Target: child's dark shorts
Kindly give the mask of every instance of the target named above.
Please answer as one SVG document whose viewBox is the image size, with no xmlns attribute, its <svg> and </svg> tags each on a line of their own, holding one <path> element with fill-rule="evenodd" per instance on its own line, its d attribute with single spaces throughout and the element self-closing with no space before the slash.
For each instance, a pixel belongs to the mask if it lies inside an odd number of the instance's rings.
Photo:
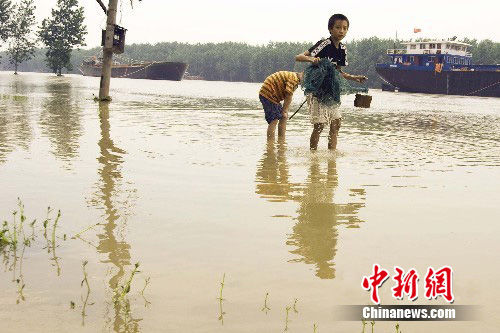
<svg viewBox="0 0 500 333">
<path fill-rule="evenodd" d="M 265 118 L 268 124 L 277 119 L 279 119 L 278 120 L 282 118 L 282 106 L 281 104 L 277 104 L 273 102 L 261 95 L 259 95 L 259 98 L 263 106 L 265 114 Z"/>
</svg>

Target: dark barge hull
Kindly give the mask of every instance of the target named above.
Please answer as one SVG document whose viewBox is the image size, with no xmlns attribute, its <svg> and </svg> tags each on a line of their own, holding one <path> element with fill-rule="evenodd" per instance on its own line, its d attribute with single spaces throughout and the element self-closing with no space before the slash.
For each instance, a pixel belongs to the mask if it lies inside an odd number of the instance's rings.
<svg viewBox="0 0 500 333">
<path fill-rule="evenodd" d="M 402 92 L 441 94 L 492 97 L 500 97 L 500 71 L 445 71 L 441 72 L 417 70 L 407 70 L 399 68 L 391 68 L 384 66 L 376 66 L 377 73 L 390 84 L 396 87 Z"/>
<path fill-rule="evenodd" d="M 155 62 L 153 63 L 122 65 L 113 65 L 112 70 L 111 77 L 118 78 L 144 79 L 161 80 L 170 80 L 181 81 L 188 66 L 186 63 L 178 62 Z M 101 77 L 101 65 L 93 65 L 83 63 L 80 68 L 82 75 L 88 76 Z"/>
</svg>

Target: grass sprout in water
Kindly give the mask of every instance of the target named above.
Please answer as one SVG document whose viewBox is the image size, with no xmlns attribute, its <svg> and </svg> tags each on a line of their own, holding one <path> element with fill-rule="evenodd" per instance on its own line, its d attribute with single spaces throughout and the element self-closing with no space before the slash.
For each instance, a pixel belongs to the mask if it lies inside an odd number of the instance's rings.
<svg viewBox="0 0 500 333">
<path fill-rule="evenodd" d="M 0 246 L 6 271 L 13 271 L 13 276 L 12 281 L 16 283 L 18 296 L 16 302 L 17 304 L 25 300 L 24 290 L 26 286 L 23 273 L 24 256 L 27 248 L 30 248 L 36 239 L 36 234 L 35 230 L 36 218 L 29 225 L 31 229 L 31 234 L 27 235 L 25 229 L 25 223 L 27 219 L 23 202 L 20 198 L 17 198 L 17 210 L 12 212 L 12 218 L 11 222 L 4 220 L 0 231 Z M 60 218 L 60 211 L 53 225 L 52 236 L 50 242 L 47 238 L 47 227 L 50 220 L 50 206 L 46 218 L 43 224 L 44 230 L 43 234 L 47 241 L 47 246 L 49 253 L 52 248 L 53 258 L 57 261 L 55 254 L 56 240 L 56 232 L 57 224 Z M 58 276 L 60 271 L 59 265 L 57 262 L 58 272 Z"/>
<path fill-rule="evenodd" d="M 82 313 L 81 311 L 82 319 L 82 326 L 86 325 L 85 324 L 86 310 L 87 305 L 91 305 L 95 304 L 93 303 L 88 304 L 88 300 L 90 295 L 91 290 L 90 287 L 88 280 L 88 276 L 86 270 L 86 266 L 88 263 L 87 259 L 82 262 L 83 278 L 81 282 L 81 287 L 83 287 L 85 283 L 87 290 L 85 298 L 84 300 L 82 296 Z M 72 301 L 73 305 L 72 308 L 74 308 L 74 304 Z"/>
<path fill-rule="evenodd" d="M 137 262 L 134 266 L 134 268 L 129 277 L 125 282 L 123 285 L 119 285 L 115 288 L 114 293 L 114 301 L 115 303 L 124 302 L 126 299 L 127 295 L 130 291 L 132 282 L 135 275 L 135 274 L 140 272 L 138 269 L 140 264 Z"/>
<path fill-rule="evenodd" d="M 220 287 L 219 297 L 217 298 L 219 302 L 219 313 L 218 320 L 221 321 L 221 325 L 225 324 L 224 323 L 224 315 L 226 314 L 223 310 L 223 302 L 224 300 L 223 295 L 223 291 L 225 283 L 225 274 L 224 272 L 222 282 L 220 283 L 221 289 Z"/>
<path fill-rule="evenodd" d="M 269 308 L 267 303 L 269 294 L 270 293 L 266 292 L 264 303 L 264 305 L 261 310 L 262 311 L 266 313 L 267 314 L 271 309 Z"/>
<path fill-rule="evenodd" d="M 137 332 L 139 328 L 138 327 L 138 320 L 132 318 L 130 303 L 128 296 L 130 292 L 132 283 L 134 278 L 136 274 L 141 272 L 138 269 L 140 265 L 138 261 L 134 266 L 134 268 L 128 277 L 123 284 L 118 284 L 114 289 L 114 293 L 113 300 L 117 314 L 121 319 L 120 328 L 119 326 L 118 331 L 122 332 Z"/>
<path fill-rule="evenodd" d="M 145 278 L 145 284 L 142 290 L 141 291 L 141 295 L 143 298 L 145 302 L 145 307 L 147 307 L 152 303 L 150 302 L 146 299 L 146 298 L 144 294 L 144 292 L 150 281 L 150 277 L 146 277 L 148 278 Z"/>
</svg>

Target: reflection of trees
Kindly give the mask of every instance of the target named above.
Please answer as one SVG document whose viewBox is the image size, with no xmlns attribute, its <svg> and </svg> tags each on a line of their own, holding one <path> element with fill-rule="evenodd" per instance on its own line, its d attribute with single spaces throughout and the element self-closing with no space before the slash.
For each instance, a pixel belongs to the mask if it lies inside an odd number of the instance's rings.
<svg viewBox="0 0 500 333">
<path fill-rule="evenodd" d="M 4 162 L 7 154 L 13 151 L 17 147 L 27 150 L 33 137 L 32 128 L 30 124 L 30 115 L 29 113 L 31 109 L 27 95 L 29 90 L 24 77 L 20 76 L 13 76 L 10 86 L 10 91 L 9 95 L 2 95 L 0 99 L 0 163 Z"/>
<path fill-rule="evenodd" d="M 125 267 L 130 265 L 130 246 L 127 242 L 118 240 L 115 234 L 120 213 L 116 208 L 116 203 L 117 185 L 122 178 L 120 166 L 123 162 L 122 155 L 127 153 L 115 146 L 110 136 L 109 109 L 107 103 L 101 103 L 99 107 L 99 113 L 101 134 L 101 138 L 98 143 L 100 150 L 100 155 L 98 159 L 100 166 L 99 172 L 100 180 L 97 193 L 93 203 L 102 205 L 106 221 L 103 233 L 98 235 L 99 241 L 97 248 L 98 252 L 102 254 L 107 254 L 107 258 L 101 261 L 104 263 L 110 263 L 116 267 L 117 271 L 109 280 L 109 286 L 112 291 L 118 286 L 125 273 Z M 114 310 L 113 329 L 117 332 L 137 332 L 139 329 L 138 320 L 131 318 L 129 302 L 113 302 Z"/>
<path fill-rule="evenodd" d="M 68 161 L 78 156 L 79 139 L 82 134 L 81 123 L 81 111 L 78 103 L 78 99 L 72 95 L 72 87 L 70 79 L 66 78 L 57 78 L 51 77 L 46 85 L 47 91 L 50 95 L 43 103 L 40 124 L 42 129 L 42 133 L 48 137 L 52 145 L 52 153 L 58 158 Z"/>
<path fill-rule="evenodd" d="M 271 141 L 267 146 L 263 156 L 259 163 L 256 174 L 256 193 L 271 201 L 299 201 L 299 206 L 297 220 L 292 232 L 288 237 L 286 244 L 295 248 L 290 252 L 298 257 L 290 261 L 316 265 L 316 276 L 325 279 L 335 278 L 334 259 L 336 251 L 338 233 L 337 229 L 338 225 L 346 225 L 350 227 L 357 227 L 361 221 L 358 217 L 359 210 L 365 204 L 352 202 L 341 204 L 335 202 L 334 192 L 338 185 L 338 178 L 335 159 L 329 157 L 326 161 L 326 171 L 322 170 L 322 162 L 318 156 L 313 156 L 310 161 L 308 178 L 303 186 L 289 182 L 289 169 L 285 155 L 284 144 L 278 144 L 277 151 Z M 351 195 L 365 194 L 363 189 L 351 189 Z M 293 194 L 301 189 L 302 194 Z"/>
</svg>

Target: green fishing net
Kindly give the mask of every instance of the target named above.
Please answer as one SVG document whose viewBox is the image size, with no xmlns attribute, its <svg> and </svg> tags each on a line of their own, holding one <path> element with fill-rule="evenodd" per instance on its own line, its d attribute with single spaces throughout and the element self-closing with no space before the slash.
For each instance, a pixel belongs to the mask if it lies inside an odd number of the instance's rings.
<svg viewBox="0 0 500 333">
<path fill-rule="evenodd" d="M 353 87 L 348 84 L 346 79 L 344 79 L 336 68 L 334 64 L 324 57 L 317 65 L 309 65 L 304 71 L 304 78 L 302 86 L 305 94 L 311 94 L 318 98 L 319 102 L 326 105 L 341 104 L 340 97 L 341 94 L 350 94 L 362 92 L 366 93 L 369 90 L 365 87 Z"/>
</svg>

